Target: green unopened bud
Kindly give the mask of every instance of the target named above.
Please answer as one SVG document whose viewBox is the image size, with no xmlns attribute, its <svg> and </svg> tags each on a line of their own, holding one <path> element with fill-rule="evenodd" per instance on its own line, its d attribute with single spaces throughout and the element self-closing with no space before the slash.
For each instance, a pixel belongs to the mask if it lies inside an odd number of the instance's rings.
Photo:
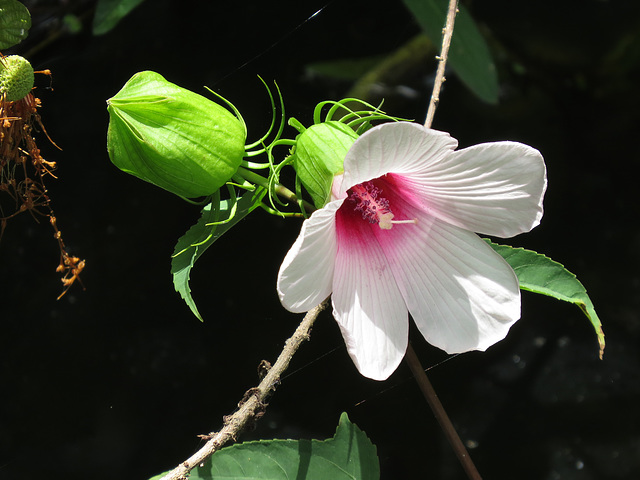
<svg viewBox="0 0 640 480">
<path fill-rule="evenodd" d="M 321 208 L 330 200 L 331 186 L 335 175 L 343 171 L 344 160 L 348 151 L 358 136 L 350 127 L 337 121 L 329 121 L 323 123 L 315 124 L 300 133 L 297 138 L 293 158 L 293 164 L 300 181 L 310 195 L 316 208 Z"/>
<path fill-rule="evenodd" d="M 146 71 L 135 74 L 116 95 L 107 101 L 110 118 L 107 138 L 108 150 L 111 160 L 118 168 L 139 178 L 181 196 L 190 198 L 211 195 L 229 180 L 237 170 L 244 155 L 246 135 L 245 124 L 226 109 L 206 98 L 169 82 L 156 72 Z"/>
<path fill-rule="evenodd" d="M 5 100 L 10 102 L 20 100 L 26 96 L 31 90 L 34 84 L 34 73 L 31 64 L 23 57 L 16 55 L 12 55 L 0 59 L 0 96 L 5 95 Z"/>
</svg>

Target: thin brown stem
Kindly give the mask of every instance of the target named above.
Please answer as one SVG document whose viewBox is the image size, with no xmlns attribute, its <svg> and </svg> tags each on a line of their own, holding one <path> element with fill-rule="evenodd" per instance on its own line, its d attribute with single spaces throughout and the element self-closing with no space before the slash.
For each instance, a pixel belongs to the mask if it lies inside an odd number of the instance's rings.
<svg viewBox="0 0 640 480">
<path fill-rule="evenodd" d="M 456 455 L 470 480 L 482 480 L 480 475 L 442 405 L 421 364 L 410 343 L 406 353 L 405 359 L 414 376 L 417 383 Z M 450 0 L 448 10 L 445 28 L 444 27 L 441 52 L 432 94 L 424 126 L 430 129 L 439 101 L 440 92 L 445 79 L 444 74 L 454 27 L 455 19 L 458 9 L 458 0 Z"/>
<path fill-rule="evenodd" d="M 283 349 L 274 365 L 270 368 L 258 386 L 247 391 L 238 405 L 238 410 L 230 416 L 224 418 L 224 426 L 220 431 L 211 433 L 202 437 L 207 439 L 205 445 L 197 452 L 161 478 L 161 480 L 182 480 L 186 479 L 190 471 L 205 461 L 215 452 L 230 440 L 236 440 L 241 431 L 248 425 L 262 416 L 266 407 L 265 401 L 278 385 L 282 374 L 288 366 L 293 356 L 304 341 L 308 340 L 311 328 L 319 314 L 326 306 L 329 300 L 325 300 L 323 303 L 308 312 L 292 336 L 287 340 Z"/>
<path fill-rule="evenodd" d="M 470 480 L 481 480 L 481 477 L 466 449 L 449 418 L 426 374 L 426 373 L 410 343 L 406 353 L 405 359 L 418 385 L 456 455 Z"/>
<path fill-rule="evenodd" d="M 458 0 L 450 0 L 445 27 L 443 33 L 443 37 L 441 53 L 438 59 L 439 61 L 433 90 L 424 126 L 430 128 L 432 124 L 436 109 L 440 99 L 439 97 L 442 85 L 445 80 L 444 74 L 453 32 L 456 14 L 458 9 Z"/>
</svg>

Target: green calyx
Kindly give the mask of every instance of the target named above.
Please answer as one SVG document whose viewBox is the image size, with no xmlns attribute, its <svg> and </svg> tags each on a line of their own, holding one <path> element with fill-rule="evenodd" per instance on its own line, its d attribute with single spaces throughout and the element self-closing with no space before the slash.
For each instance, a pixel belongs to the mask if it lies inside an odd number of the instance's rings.
<svg viewBox="0 0 640 480">
<path fill-rule="evenodd" d="M 300 185 L 308 192 L 316 208 L 323 208 L 331 199 L 331 189 L 335 176 L 344 172 L 344 163 L 347 153 L 359 136 L 370 128 L 373 121 L 400 121 L 404 119 L 387 115 L 379 108 L 354 98 L 346 98 L 339 101 L 322 101 L 315 107 L 313 118 L 315 123 L 306 129 L 296 118 L 290 118 L 288 123 L 300 132 L 295 140 L 280 140 L 272 145 L 291 145 L 291 155 L 280 165 L 293 165 L 297 175 L 297 197 L 302 198 Z M 362 106 L 361 110 L 351 108 Z M 327 113 L 323 116 L 324 109 L 328 109 Z"/>
<path fill-rule="evenodd" d="M 31 90 L 34 84 L 34 73 L 31 64 L 23 57 L 16 55 L 12 55 L 0 59 L 0 95 L 4 96 L 5 100 L 10 102 L 20 100 L 26 96 Z"/>
<path fill-rule="evenodd" d="M 108 150 L 111 161 L 122 170 L 182 197 L 191 198 L 211 195 L 234 176 L 245 154 L 246 129 L 244 122 L 225 108 L 202 96 L 171 83 L 155 72 L 145 71 L 134 75 L 116 95 L 107 101 L 110 119 L 107 137 Z"/>
<path fill-rule="evenodd" d="M 331 188 L 334 176 L 342 172 L 345 157 L 349 149 L 358 137 L 352 128 L 345 124 L 338 121 L 328 121 L 323 123 L 315 124 L 302 131 L 296 139 L 295 148 L 291 158 L 298 177 L 304 187 L 310 195 L 316 208 L 321 208 L 330 200 Z"/>
</svg>

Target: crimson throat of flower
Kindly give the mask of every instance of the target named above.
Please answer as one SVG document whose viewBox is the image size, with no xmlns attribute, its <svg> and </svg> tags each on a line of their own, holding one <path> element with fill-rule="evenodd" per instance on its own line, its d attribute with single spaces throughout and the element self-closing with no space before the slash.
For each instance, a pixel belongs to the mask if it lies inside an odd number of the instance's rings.
<svg viewBox="0 0 640 480">
<path fill-rule="evenodd" d="M 356 205 L 354 210 L 361 212 L 363 218 L 371 223 L 377 223 L 380 228 L 384 230 L 390 230 L 394 224 L 413 224 L 417 223 L 417 219 L 405 220 L 393 220 L 394 216 L 390 209 L 388 200 L 380 195 L 381 189 L 375 186 L 371 180 L 354 186 L 350 190 L 349 199 L 355 201 Z"/>
</svg>

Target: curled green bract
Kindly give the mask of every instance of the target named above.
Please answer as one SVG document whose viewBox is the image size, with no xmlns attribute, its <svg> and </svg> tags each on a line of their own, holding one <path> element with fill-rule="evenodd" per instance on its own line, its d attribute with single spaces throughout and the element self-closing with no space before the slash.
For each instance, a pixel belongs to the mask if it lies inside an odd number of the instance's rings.
<svg viewBox="0 0 640 480">
<path fill-rule="evenodd" d="M 165 80 L 160 74 L 148 70 L 134 75 L 115 96 L 107 101 L 110 119 L 107 136 L 108 151 L 112 162 L 120 169 L 137 177 L 182 197 L 191 198 L 211 195 L 232 178 L 240 165 L 245 154 L 246 127 L 243 121 L 225 108 L 204 97 Z"/>
<path fill-rule="evenodd" d="M 268 150 L 272 171 L 269 184 L 273 185 L 278 182 L 281 169 L 289 164 L 295 169 L 297 177 L 296 196 L 302 200 L 302 186 L 310 196 L 315 208 L 321 208 L 330 200 L 332 183 L 335 176 L 342 172 L 344 160 L 348 151 L 359 136 L 371 127 L 371 122 L 376 120 L 397 121 L 401 119 L 387 115 L 379 108 L 357 99 L 349 98 L 338 101 L 323 101 L 314 108 L 314 124 L 307 128 L 294 118 L 289 118 L 289 124 L 300 132 L 294 140 L 281 139 L 272 143 Z M 272 148 L 279 145 L 290 145 L 290 156 L 277 166 L 273 165 Z M 351 110 L 350 105 L 363 105 L 364 110 Z M 270 190 L 271 203 L 274 207 L 277 200 Z M 325 106 L 329 108 L 323 119 L 323 112 Z"/>
</svg>

